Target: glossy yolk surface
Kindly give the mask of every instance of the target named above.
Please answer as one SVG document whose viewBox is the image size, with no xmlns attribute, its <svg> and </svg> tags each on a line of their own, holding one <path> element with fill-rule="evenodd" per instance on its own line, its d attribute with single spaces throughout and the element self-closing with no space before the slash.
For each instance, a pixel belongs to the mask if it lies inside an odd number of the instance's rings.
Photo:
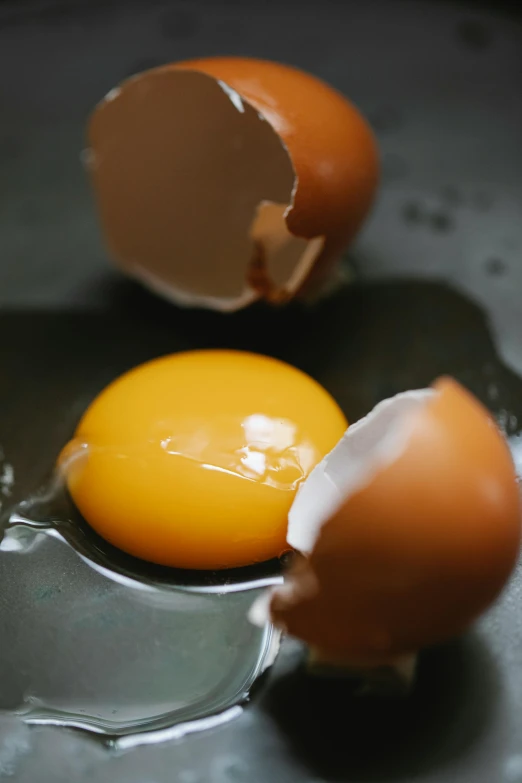
<svg viewBox="0 0 522 783">
<path fill-rule="evenodd" d="M 161 564 L 184 568 L 209 569 L 246 565 L 278 556 L 286 547 L 287 514 L 299 484 L 337 442 L 347 427 L 345 417 L 329 394 L 311 378 L 282 362 L 258 355 L 229 351 L 197 351 L 167 356 L 133 369 L 110 385 L 91 404 L 80 423 L 73 441 L 65 448 L 61 461 L 73 500 L 88 523 L 110 543 L 135 556 Z"/>
</svg>

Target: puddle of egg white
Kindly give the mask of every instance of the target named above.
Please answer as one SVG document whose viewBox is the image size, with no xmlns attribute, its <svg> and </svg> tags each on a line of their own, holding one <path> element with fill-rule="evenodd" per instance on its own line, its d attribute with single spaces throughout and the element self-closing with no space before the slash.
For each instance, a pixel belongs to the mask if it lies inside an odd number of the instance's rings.
<svg viewBox="0 0 522 783">
<path fill-rule="evenodd" d="M 152 568 L 146 575 L 114 564 L 75 520 L 75 511 L 60 483 L 55 481 L 47 492 L 25 501 L 5 515 L 0 526 L 0 695 L 0 711 L 18 714 L 24 722 L 74 727 L 96 733 L 113 746 L 123 748 L 177 737 L 235 719 L 257 679 L 274 661 L 280 638 L 272 627 L 256 628 L 247 619 L 248 608 L 267 585 L 281 582 L 280 575 L 259 577 L 234 582 L 217 572 L 173 583 L 176 577 L 165 579 L 165 568 L 157 579 Z"/>
</svg>

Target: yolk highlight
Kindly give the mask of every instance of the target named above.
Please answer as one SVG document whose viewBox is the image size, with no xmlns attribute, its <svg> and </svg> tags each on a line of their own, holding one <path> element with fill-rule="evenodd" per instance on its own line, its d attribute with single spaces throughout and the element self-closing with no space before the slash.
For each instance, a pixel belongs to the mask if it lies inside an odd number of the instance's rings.
<svg viewBox="0 0 522 783">
<path fill-rule="evenodd" d="M 298 487 L 321 458 L 333 448 L 347 427 L 344 415 L 329 394 L 314 380 L 293 367 L 264 356 L 231 351 L 196 351 L 166 356 L 140 366 L 120 377 L 102 392 L 88 408 L 61 459 L 72 498 L 87 522 L 110 543 L 139 558 L 170 566 L 197 569 L 214 569 L 247 565 L 277 556 L 286 548 L 287 515 Z"/>
</svg>

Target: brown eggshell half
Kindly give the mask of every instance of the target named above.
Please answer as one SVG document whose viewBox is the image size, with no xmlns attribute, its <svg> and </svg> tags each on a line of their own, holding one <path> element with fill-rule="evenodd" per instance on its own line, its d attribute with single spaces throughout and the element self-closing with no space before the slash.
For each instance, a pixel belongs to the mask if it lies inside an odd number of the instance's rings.
<svg viewBox="0 0 522 783">
<path fill-rule="evenodd" d="M 259 250 L 249 232 L 263 203 L 289 204 L 294 184 L 294 172 L 288 154 L 276 133 L 252 108 L 210 76 L 192 71 L 182 72 L 168 67 L 155 69 L 126 81 L 102 102 L 91 117 L 89 128 L 90 153 L 87 159 L 101 222 L 110 253 L 122 268 L 159 293 L 183 305 L 195 305 L 232 311 L 259 298 L 248 279 Z"/>
<path fill-rule="evenodd" d="M 304 289 L 306 281 L 322 279 L 360 226 L 369 209 L 377 183 L 377 155 L 373 136 L 363 118 L 347 100 L 319 80 L 292 68 L 262 61 L 237 58 L 211 58 L 152 69 L 129 79 L 110 92 L 91 115 L 88 133 L 89 146 L 85 159 L 94 188 L 101 223 L 110 254 L 122 268 L 165 297 L 182 304 L 234 311 L 261 297 L 276 302 L 285 301 Z"/>
<path fill-rule="evenodd" d="M 360 447 L 365 469 L 350 479 L 353 466 L 335 459 L 336 448 L 325 460 L 331 460 L 325 483 L 336 487 L 337 501 L 331 494 L 326 518 L 305 531 L 303 541 L 312 548 L 308 558 L 300 557 L 283 587 L 272 594 L 269 608 L 273 621 L 332 661 L 349 662 L 356 666 L 383 665 L 460 633 L 496 599 L 515 566 L 519 550 L 521 527 L 520 495 L 512 459 L 506 442 L 487 410 L 454 380 L 443 379 L 434 384 L 434 393 L 417 396 L 409 410 L 401 394 L 398 415 L 392 416 L 393 399 L 355 431 L 351 454 L 354 460 Z M 311 475 L 294 502 L 304 505 Z M 293 518 L 293 538 L 299 539 L 299 519 Z M 371 441 L 367 451 L 362 448 L 364 436 Z M 344 443 L 344 458 L 349 453 Z"/>
<path fill-rule="evenodd" d="M 326 277 L 341 253 L 358 232 L 372 205 L 379 179 L 379 155 L 374 135 L 367 121 L 352 103 L 325 82 L 297 68 L 273 62 L 249 58 L 217 57 L 192 60 L 177 64 L 177 68 L 194 69 L 211 75 L 229 85 L 258 111 L 271 125 L 282 140 L 289 153 L 296 174 L 295 193 L 285 221 L 292 235 L 310 239 L 321 236 L 325 238 L 324 251 L 300 282 L 305 291 Z"/>
</svg>

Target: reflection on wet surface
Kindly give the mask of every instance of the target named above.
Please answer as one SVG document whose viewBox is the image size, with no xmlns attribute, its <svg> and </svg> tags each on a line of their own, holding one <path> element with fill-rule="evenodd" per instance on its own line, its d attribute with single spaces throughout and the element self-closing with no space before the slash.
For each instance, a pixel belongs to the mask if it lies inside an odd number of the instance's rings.
<svg viewBox="0 0 522 783">
<path fill-rule="evenodd" d="M 271 566 L 220 573 L 200 573 L 194 583 L 177 580 L 178 570 L 148 567 L 105 546 L 82 523 L 64 492 L 63 484 L 57 480 L 39 495 L 22 503 L 4 518 L 0 554 L 0 592 L 2 596 L 0 670 L 10 676 L 2 678 L 0 709 L 12 711 L 28 723 L 60 725 L 85 729 L 108 738 L 130 736 L 124 746 L 177 737 L 236 718 L 257 679 L 272 664 L 278 648 L 278 635 L 268 626 L 259 630 L 246 621 L 249 607 L 266 586 L 281 580 Z M 144 739 L 143 732 L 159 732 Z"/>
</svg>

